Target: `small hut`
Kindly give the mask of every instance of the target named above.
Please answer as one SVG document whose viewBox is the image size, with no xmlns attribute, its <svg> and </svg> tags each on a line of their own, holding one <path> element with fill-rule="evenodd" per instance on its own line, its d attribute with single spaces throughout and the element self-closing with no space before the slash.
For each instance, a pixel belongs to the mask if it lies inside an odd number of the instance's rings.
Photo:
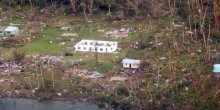
<svg viewBox="0 0 220 110">
<path fill-rule="evenodd" d="M 128 59 L 123 59 L 122 64 L 123 64 L 123 68 L 132 69 L 138 69 L 140 67 L 141 61 L 140 60 Z"/>
<path fill-rule="evenodd" d="M 8 36 L 14 36 L 19 32 L 19 28 L 15 26 L 8 26 L 5 30 L 5 35 Z"/>
</svg>

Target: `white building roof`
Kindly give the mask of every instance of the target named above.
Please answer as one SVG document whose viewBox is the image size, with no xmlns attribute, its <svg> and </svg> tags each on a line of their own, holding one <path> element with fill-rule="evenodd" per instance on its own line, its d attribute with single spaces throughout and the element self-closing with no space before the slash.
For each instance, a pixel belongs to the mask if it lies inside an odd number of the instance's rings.
<svg viewBox="0 0 220 110">
<path fill-rule="evenodd" d="M 140 60 L 128 59 L 123 59 L 122 63 L 137 64 L 140 64 L 141 61 Z"/>
<path fill-rule="evenodd" d="M 108 41 L 96 40 L 87 40 L 83 39 L 83 40 L 80 41 L 83 42 L 91 42 L 104 43 L 108 43 L 112 42 L 113 43 L 118 43 L 113 41 Z"/>
<path fill-rule="evenodd" d="M 81 40 L 80 42 L 75 45 L 86 45 L 95 46 L 99 47 L 99 46 L 103 47 L 107 47 L 114 46 L 109 43 L 114 43 L 116 47 L 118 43 L 113 41 L 108 41 L 94 40 Z M 85 44 L 85 42 L 89 43 L 90 42 L 94 43 L 92 45 L 90 44 Z M 96 45 L 94 44 L 97 43 Z M 111 45 L 106 45 L 109 44 Z"/>
<path fill-rule="evenodd" d="M 10 32 L 20 29 L 17 27 L 13 26 L 9 26 L 4 30 Z"/>
</svg>

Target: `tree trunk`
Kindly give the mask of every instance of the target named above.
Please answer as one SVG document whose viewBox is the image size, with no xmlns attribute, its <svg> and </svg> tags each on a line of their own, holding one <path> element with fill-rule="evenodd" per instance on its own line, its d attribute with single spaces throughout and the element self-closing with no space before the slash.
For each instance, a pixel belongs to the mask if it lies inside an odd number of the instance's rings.
<svg viewBox="0 0 220 110">
<path fill-rule="evenodd" d="M 20 4 L 22 7 L 23 3 L 23 0 L 20 0 Z"/>
<path fill-rule="evenodd" d="M 153 18 L 154 16 L 156 18 L 157 17 L 154 4 L 153 1 L 153 0 L 150 1 L 152 8 L 153 14 Z"/>
<path fill-rule="evenodd" d="M 41 63 L 40 66 L 40 70 L 42 81 L 41 79 L 43 87 L 44 89 L 45 87 L 44 80 L 43 76 L 42 65 Z"/>
<path fill-rule="evenodd" d="M 8 0 L 9 7 L 11 4 L 11 0 Z"/>
<path fill-rule="evenodd" d="M 72 8 L 73 8 L 74 13 L 76 13 L 76 0 L 70 0 Z"/>
<path fill-rule="evenodd" d="M 94 0 L 90 0 L 90 6 L 89 9 L 91 15 L 93 12 Z"/>
<path fill-rule="evenodd" d="M 51 76 L 52 78 L 53 89 L 55 87 L 54 78 L 54 73 L 53 71 L 51 75 L 53 76 Z"/>
<path fill-rule="evenodd" d="M 219 32 L 219 28 L 218 30 L 219 26 L 219 21 L 218 17 L 219 19 L 218 12 L 218 6 L 216 2 L 217 1 L 214 1 L 214 5 L 213 10 L 214 14 L 215 26 L 216 31 Z"/>
<path fill-rule="evenodd" d="M 133 3 L 129 0 L 127 0 L 128 4 L 130 4 L 135 11 L 136 16 L 138 13 L 139 8 L 138 10 L 138 4 L 135 4 Z"/>
<path fill-rule="evenodd" d="M 89 22 L 88 19 L 86 12 L 86 8 L 84 6 L 83 10 L 85 18 L 87 23 Z"/>
</svg>

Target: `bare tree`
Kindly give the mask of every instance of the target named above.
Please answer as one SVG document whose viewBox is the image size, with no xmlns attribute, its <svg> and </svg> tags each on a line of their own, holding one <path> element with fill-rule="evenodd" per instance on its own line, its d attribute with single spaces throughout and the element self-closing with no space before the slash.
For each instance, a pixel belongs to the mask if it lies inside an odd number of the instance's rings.
<svg viewBox="0 0 220 110">
<path fill-rule="evenodd" d="M 29 0 L 29 3 L 32 9 L 33 6 L 33 4 L 32 0 Z"/>
<path fill-rule="evenodd" d="M 76 0 L 70 0 L 71 4 L 72 7 L 74 12 L 76 13 Z"/>
<path fill-rule="evenodd" d="M 40 64 L 40 67 L 41 79 L 43 87 L 44 88 L 45 88 L 44 79 L 43 75 L 42 64 Z"/>
<path fill-rule="evenodd" d="M 83 8 L 83 10 L 84 16 L 86 20 L 87 24 L 89 22 L 86 12 L 86 4 L 84 2 L 79 5 Z"/>
<path fill-rule="evenodd" d="M 135 11 L 136 16 L 137 15 L 139 10 L 138 5 L 138 3 L 134 0 L 133 1 L 132 3 L 131 0 L 127 0 L 127 3 L 130 4 Z"/>
</svg>

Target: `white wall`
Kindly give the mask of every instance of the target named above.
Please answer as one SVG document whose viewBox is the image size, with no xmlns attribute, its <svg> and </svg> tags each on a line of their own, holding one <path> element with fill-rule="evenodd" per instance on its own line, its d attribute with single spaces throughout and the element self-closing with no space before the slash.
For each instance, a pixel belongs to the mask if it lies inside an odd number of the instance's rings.
<svg viewBox="0 0 220 110">
<path fill-rule="evenodd" d="M 139 64 L 135 64 L 123 63 L 123 68 L 129 68 L 136 69 L 140 67 L 140 65 Z"/>
<path fill-rule="evenodd" d="M 117 51 L 117 42 L 103 41 L 87 40 L 83 40 L 81 41 L 74 46 L 75 51 L 91 52 L 107 53 L 111 53 Z M 95 45 L 96 41 L 98 44 Z M 96 47 L 97 49 L 97 50 L 95 49 Z"/>
</svg>

